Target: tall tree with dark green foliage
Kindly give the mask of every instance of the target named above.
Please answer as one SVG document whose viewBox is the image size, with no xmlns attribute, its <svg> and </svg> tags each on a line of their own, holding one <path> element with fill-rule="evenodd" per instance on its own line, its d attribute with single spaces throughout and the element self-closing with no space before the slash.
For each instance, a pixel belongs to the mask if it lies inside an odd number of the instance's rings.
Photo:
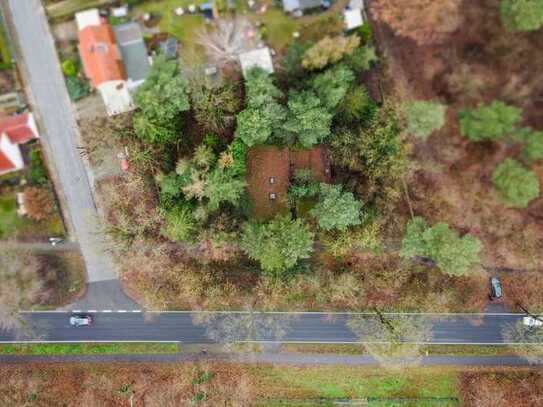
<svg viewBox="0 0 543 407">
<path fill-rule="evenodd" d="M 463 275 L 469 272 L 471 267 L 480 262 L 479 253 L 482 248 L 480 241 L 474 237 L 468 234 L 460 238 L 457 233 L 450 229 L 447 223 L 438 223 L 431 228 L 422 217 L 416 217 L 408 222 L 406 234 L 403 240 L 400 255 L 405 258 L 411 258 L 419 256 L 432 259 L 443 272 L 453 275 Z"/>
<path fill-rule="evenodd" d="M 506 104 L 500 101 L 494 101 L 487 105 L 480 105 L 476 108 L 472 109 L 465 109 L 459 113 L 460 131 L 462 135 L 467 137 L 473 141 L 481 141 L 486 139 L 493 140 L 500 139 L 513 133 L 517 124 L 520 120 L 521 116 L 521 109 Z"/>
<path fill-rule="evenodd" d="M 537 30 L 543 26 L 543 0 L 502 0 L 501 3 L 500 8 L 502 20 L 507 29 L 511 31 L 532 31 Z"/>
<path fill-rule="evenodd" d="M 135 95 L 134 100 L 138 109 L 134 118 L 134 126 L 137 136 L 145 141 L 161 144 L 169 144 L 174 142 L 179 138 L 182 125 L 182 113 L 188 111 L 190 107 L 187 89 L 187 81 L 182 75 L 176 61 L 167 61 L 164 56 L 158 56 L 155 61 L 145 81 L 138 89 Z"/>
<path fill-rule="evenodd" d="M 323 105 L 328 111 L 333 112 L 336 108 L 343 100 L 349 88 L 353 83 L 355 78 L 353 73 L 346 65 L 337 65 L 316 76 L 315 76 L 311 82 L 311 86 Z"/>
<path fill-rule="evenodd" d="M 520 163 L 514 159 L 508 158 L 496 167 L 492 177 L 492 181 L 502 200 L 508 207 L 519 208 L 523 208 L 527 207 L 530 201 L 538 197 L 540 193 L 540 187 L 538 178 L 535 173 L 526 168 Z"/>
<path fill-rule="evenodd" d="M 246 145 L 250 147 L 268 142 L 274 135 L 280 138 L 280 128 L 286 116 L 285 108 L 278 102 L 283 95 L 282 92 L 274 85 L 272 77 L 266 72 L 259 68 L 253 68 L 247 74 L 247 78 L 245 83 L 246 93 L 246 109 L 239 113 L 237 117 L 237 121 L 236 136 L 240 138 Z"/>
<path fill-rule="evenodd" d="M 319 202 L 310 210 L 309 214 L 317 219 L 319 227 L 324 230 L 331 230 L 335 229 L 344 231 L 350 226 L 361 225 L 361 219 L 360 212 L 363 205 L 349 192 L 343 192 L 341 185 L 333 185 L 320 183 Z"/>
<path fill-rule="evenodd" d="M 268 273 L 278 276 L 286 271 L 296 265 L 299 260 L 308 258 L 313 250 L 313 240 L 314 236 L 304 224 L 301 219 L 294 220 L 287 216 L 278 216 L 267 223 L 248 223 L 244 226 L 240 245 L 243 251 L 252 259 L 259 261 L 262 269 Z"/>
<path fill-rule="evenodd" d="M 324 141 L 331 134 L 331 128 L 332 114 L 328 112 L 325 106 L 323 106 L 319 98 L 312 91 L 304 91 L 302 92 L 291 92 L 289 95 L 288 107 L 289 111 L 288 117 L 284 125 L 284 129 L 295 136 L 297 144 L 304 148 L 309 148 Z"/>
</svg>

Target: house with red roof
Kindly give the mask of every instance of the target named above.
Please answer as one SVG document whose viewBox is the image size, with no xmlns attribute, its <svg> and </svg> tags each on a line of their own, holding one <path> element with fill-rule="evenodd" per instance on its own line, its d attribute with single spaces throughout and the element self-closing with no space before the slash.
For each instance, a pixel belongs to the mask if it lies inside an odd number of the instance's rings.
<svg viewBox="0 0 543 407">
<path fill-rule="evenodd" d="M 0 175 L 11 172 L 23 169 L 25 164 L 22 153 L 20 149 L 20 145 L 26 143 L 31 140 L 39 137 L 35 121 L 31 113 L 25 113 L 0 119 Z"/>
<path fill-rule="evenodd" d="M 134 107 L 121 54 L 117 45 L 115 35 L 109 23 L 100 16 L 97 9 L 91 9 L 76 14 L 76 20 L 79 32 L 79 50 L 85 74 L 89 80 L 92 87 L 98 90 L 105 104 L 107 113 L 111 116 L 132 110 Z"/>
</svg>

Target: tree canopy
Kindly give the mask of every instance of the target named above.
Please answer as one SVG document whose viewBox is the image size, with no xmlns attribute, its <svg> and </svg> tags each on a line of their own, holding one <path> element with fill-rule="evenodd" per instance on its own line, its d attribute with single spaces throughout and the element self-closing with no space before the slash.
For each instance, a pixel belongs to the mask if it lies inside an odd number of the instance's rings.
<svg viewBox="0 0 543 407">
<path fill-rule="evenodd" d="M 301 219 L 292 220 L 289 216 L 283 216 L 279 215 L 267 223 L 258 223 L 248 222 L 244 226 L 240 245 L 243 251 L 252 259 L 259 261 L 263 270 L 266 272 L 278 275 L 295 266 L 298 260 L 308 258 L 313 250 L 313 233 L 303 224 Z"/>
<path fill-rule="evenodd" d="M 182 124 L 181 113 L 190 110 L 186 79 L 182 76 L 176 61 L 169 61 L 163 56 L 159 56 L 155 61 L 145 81 L 138 89 L 134 97 L 135 103 L 139 111 L 134 115 L 134 126 L 137 136 L 143 140 L 161 144 L 169 144 L 175 141 L 179 136 Z"/>
<path fill-rule="evenodd" d="M 512 133 L 521 117 L 521 109 L 506 104 L 500 101 L 494 101 L 488 105 L 480 105 L 474 109 L 468 109 L 464 110 L 459 113 L 460 130 L 461 134 L 473 141 L 480 141 L 486 139 L 494 140 L 502 138 Z"/>
<path fill-rule="evenodd" d="M 511 31 L 532 31 L 537 30 L 543 26 L 543 0 L 502 0 L 501 3 L 500 8 L 502 20 L 507 29 Z"/>
<path fill-rule="evenodd" d="M 331 229 L 345 230 L 349 227 L 361 224 L 360 212 L 363 205 L 349 192 L 343 192 L 341 185 L 333 185 L 322 183 L 320 185 L 320 193 L 319 202 L 310 210 L 309 214 L 317 219 L 319 227 L 325 230 L 333 230 Z"/>
<path fill-rule="evenodd" d="M 452 231 L 446 223 L 438 223 L 431 228 L 422 217 L 416 217 L 408 222 L 406 234 L 403 240 L 400 255 L 405 258 L 410 258 L 418 256 L 432 259 L 443 272 L 453 275 L 463 275 L 469 272 L 470 268 L 479 262 L 479 253 L 482 248 L 480 241 L 474 237 L 468 234 L 460 238 L 456 232 Z"/>
<path fill-rule="evenodd" d="M 430 101 L 415 101 L 406 104 L 405 109 L 407 120 L 407 130 L 412 134 L 425 140 L 432 132 L 441 128 L 445 122 L 445 115 L 447 108 L 445 105 Z"/>
<path fill-rule="evenodd" d="M 499 194 L 501 199 L 508 207 L 521 208 L 527 207 L 530 201 L 538 197 L 540 193 L 540 187 L 538 178 L 536 174 L 526 168 L 516 160 L 508 158 L 498 165 L 494 171 L 492 178 L 493 183 Z"/>
<path fill-rule="evenodd" d="M 523 150 L 522 154 L 523 158 L 530 162 L 539 160 L 543 160 L 543 131 L 538 132 L 530 132 L 525 139 L 526 143 Z"/>
<path fill-rule="evenodd" d="M 355 78 L 353 73 L 346 65 L 337 65 L 314 77 L 310 85 L 328 111 L 333 112 L 342 101 Z"/>
<path fill-rule="evenodd" d="M 289 111 L 287 119 L 284 125 L 285 130 L 295 135 L 298 144 L 304 148 L 309 148 L 316 144 L 320 143 L 331 134 L 331 126 L 332 116 L 322 104 L 320 100 L 313 92 L 307 91 L 301 92 L 291 92 L 289 95 L 288 107 Z"/>
<path fill-rule="evenodd" d="M 259 68 L 253 68 L 248 72 L 245 85 L 246 89 L 246 109 L 239 113 L 237 117 L 237 121 L 236 136 L 240 138 L 247 146 L 251 147 L 255 145 L 265 143 L 271 138 L 274 133 L 279 137 L 278 133 L 286 116 L 286 109 L 279 103 L 279 99 L 283 96 L 282 92 L 274 85 L 272 77 L 266 72 Z"/>
<path fill-rule="evenodd" d="M 346 55 L 351 55 L 360 44 L 360 38 L 357 36 L 340 36 L 332 37 L 326 36 L 311 47 L 305 52 L 302 61 L 303 67 L 310 70 L 317 70 L 322 69 L 328 65 L 338 62 Z"/>
</svg>

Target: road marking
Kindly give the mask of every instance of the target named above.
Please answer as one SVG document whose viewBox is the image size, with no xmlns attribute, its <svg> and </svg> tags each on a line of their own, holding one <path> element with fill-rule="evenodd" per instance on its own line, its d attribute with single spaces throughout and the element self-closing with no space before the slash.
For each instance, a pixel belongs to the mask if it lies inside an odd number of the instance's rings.
<svg viewBox="0 0 543 407">
<path fill-rule="evenodd" d="M 121 313 L 125 313 L 128 311 L 124 310 L 118 310 L 116 312 Z"/>
<path fill-rule="evenodd" d="M 83 311 L 79 310 L 73 310 L 72 313 L 80 313 Z"/>
<path fill-rule="evenodd" d="M 97 313 L 97 310 L 89 310 L 86 312 L 91 313 Z"/>
<path fill-rule="evenodd" d="M 100 312 L 106 313 L 110 313 L 113 311 L 111 310 L 104 310 Z"/>
<path fill-rule="evenodd" d="M 143 311 L 139 310 L 132 310 L 133 313 L 140 313 Z"/>
</svg>

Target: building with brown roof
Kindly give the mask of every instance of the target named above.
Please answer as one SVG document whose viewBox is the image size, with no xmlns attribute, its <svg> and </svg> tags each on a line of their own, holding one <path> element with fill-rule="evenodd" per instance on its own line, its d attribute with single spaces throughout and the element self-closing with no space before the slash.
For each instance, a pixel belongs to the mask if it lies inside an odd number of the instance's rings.
<svg viewBox="0 0 543 407">
<path fill-rule="evenodd" d="M 298 169 L 311 169 L 316 180 L 322 182 L 330 182 L 330 166 L 325 147 L 319 144 L 310 149 L 297 150 L 266 145 L 259 145 L 248 150 L 247 157 L 247 176 L 248 192 L 253 204 L 252 210 L 255 217 L 262 218 L 269 218 L 279 213 L 288 211 L 288 191 L 290 179 Z"/>
<path fill-rule="evenodd" d="M 79 50 L 85 74 L 89 80 L 92 87 L 98 90 L 105 104 L 108 115 L 114 115 L 132 110 L 134 107 L 127 80 L 127 76 L 124 67 L 121 54 L 118 48 L 113 30 L 106 20 L 101 18 L 97 9 L 94 9 L 75 14 L 79 32 Z"/>
</svg>

